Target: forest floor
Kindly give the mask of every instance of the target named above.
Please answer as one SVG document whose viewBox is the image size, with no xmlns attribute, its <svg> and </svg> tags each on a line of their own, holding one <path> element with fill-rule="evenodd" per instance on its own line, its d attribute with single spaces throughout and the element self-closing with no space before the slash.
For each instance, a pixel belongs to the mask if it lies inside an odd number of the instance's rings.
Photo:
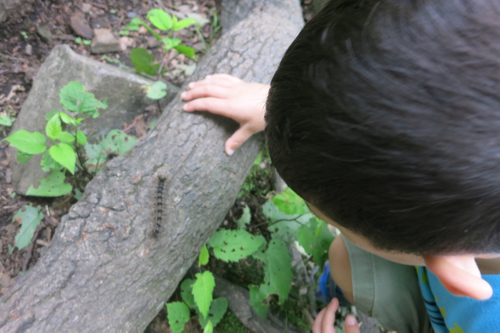
<svg viewBox="0 0 500 333">
<path fill-rule="evenodd" d="M 92 55 L 85 35 L 90 29 L 97 28 L 109 29 L 116 34 L 135 17 L 144 18 L 149 9 L 159 8 L 182 17 L 183 13 L 195 13 L 208 20 L 212 21 L 216 15 L 220 15 L 219 0 L 166 0 L 162 1 L 116 0 L 56 0 L 41 0 L 36 2 L 27 10 L 25 15 L 11 18 L 6 22 L 0 24 L 0 114 L 15 118 L 19 112 L 30 91 L 33 80 L 40 66 L 56 45 L 67 44 L 76 52 L 103 62 L 120 63 L 132 67 L 130 60 L 130 50 L 135 47 L 148 48 L 154 55 L 159 54 L 161 50 L 151 42 L 150 35 L 145 32 L 134 32 L 130 35 L 121 37 L 121 52 Z M 3 140 L 0 144 L 0 297 L 15 282 L 16 278 L 35 265 L 44 250 L 49 245 L 62 216 L 66 214 L 73 203 L 68 197 L 45 199 L 16 195 L 11 184 L 12 172 L 9 167 L 9 158 L 8 143 Z M 19 251 L 13 244 L 21 225 L 12 218 L 19 209 L 27 204 L 41 206 L 44 216 L 29 246 Z M 164 58 L 164 66 L 171 71 L 164 78 L 180 86 L 187 78 L 186 72 L 174 69 L 190 61 L 183 56 L 172 52 Z M 201 41 L 198 35 L 193 32 L 183 40 L 183 44 L 196 48 Z M 229 214 L 228 219 L 241 214 L 242 203 L 238 200 Z M 269 178 L 255 177 L 255 188 L 268 187 Z M 310 0 L 301 0 L 306 20 L 311 17 Z M 202 29 L 203 36 L 207 39 L 211 38 L 214 26 L 208 23 Z M 167 332 L 165 323 L 157 321 L 156 328 L 151 328 L 148 332 Z M 0 140 L 9 135 L 9 127 L 0 125 Z M 189 332 L 201 332 L 199 327 L 194 323 L 192 329 L 185 328 Z M 259 198 L 255 196 L 248 205 L 259 205 Z"/>
</svg>

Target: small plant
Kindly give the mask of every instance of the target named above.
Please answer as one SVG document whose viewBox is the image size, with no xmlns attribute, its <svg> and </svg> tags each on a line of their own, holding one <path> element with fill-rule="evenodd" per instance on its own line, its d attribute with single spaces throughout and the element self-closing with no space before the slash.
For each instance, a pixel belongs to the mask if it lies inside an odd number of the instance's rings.
<svg viewBox="0 0 500 333">
<path fill-rule="evenodd" d="M 11 116 L 5 115 L 0 115 L 0 130 L 3 130 L 3 127 L 10 127 L 14 123 L 15 119 L 10 117 Z"/>
<path fill-rule="evenodd" d="M 84 40 L 80 37 L 76 37 L 75 39 L 75 43 L 79 45 L 83 44 L 84 45 L 89 45 L 91 44 L 91 40 L 85 39 Z"/>
<path fill-rule="evenodd" d="M 52 111 L 46 116 L 47 122 L 45 130 L 45 135 L 39 132 L 29 132 L 23 129 L 17 131 L 4 139 L 17 149 L 17 158 L 20 164 L 26 163 L 34 155 L 43 154 L 41 164 L 42 170 L 51 173 L 46 177 L 39 180 L 41 185 L 37 188 L 30 186 L 26 194 L 31 195 L 52 197 L 64 195 L 70 193 L 73 189 L 72 185 L 64 182 L 66 178 L 66 172 L 70 172 L 79 192 L 83 192 L 86 182 L 90 181 L 106 160 L 107 154 L 115 152 L 122 154 L 135 145 L 136 139 L 118 130 L 112 130 L 99 144 L 88 144 L 86 135 L 77 127 L 85 119 L 77 116 L 84 115 L 94 118 L 99 116 L 98 109 L 107 109 L 107 101 L 102 102 L 96 99 L 93 94 L 86 92 L 84 86 L 77 82 L 71 82 L 60 90 L 60 101 L 65 111 Z M 46 142 L 48 137 L 51 141 L 50 149 Z M 70 117 L 66 112 L 74 114 L 75 118 Z M 82 178 L 75 175 L 77 171 Z"/>
<path fill-rule="evenodd" d="M 213 274 L 209 271 L 196 274 L 196 279 L 185 279 L 181 285 L 181 295 L 183 302 L 174 302 L 166 304 L 169 324 L 174 333 L 182 333 L 185 324 L 189 321 L 190 315 L 190 309 L 194 310 L 198 316 L 200 324 L 203 328 L 205 333 L 212 333 L 214 329 L 223 317 L 227 310 L 228 303 L 226 298 L 221 298 L 213 299 L 213 292 L 215 285 L 215 280 Z M 209 253 L 207 247 L 204 245 L 199 255 L 198 266 L 207 265 L 209 258 Z"/>
<path fill-rule="evenodd" d="M 26 205 L 18 211 L 13 217 L 13 221 L 21 224 L 21 228 L 19 232 L 15 237 L 15 246 L 20 250 L 24 248 L 30 244 L 36 229 L 40 223 L 44 215 L 40 211 L 40 207 L 34 207 L 30 205 Z"/>
<path fill-rule="evenodd" d="M 173 49 L 191 59 L 195 59 L 195 50 L 188 46 L 181 44 L 181 40 L 174 37 L 174 33 L 191 25 L 195 24 L 195 20 L 188 18 L 180 20 L 174 15 L 171 16 L 163 10 L 159 9 L 153 9 L 148 12 L 146 17 L 154 27 L 167 34 L 166 38 L 156 32 L 153 28 L 139 18 L 135 18 L 131 20 L 130 24 L 123 28 L 120 34 L 127 35 L 130 30 L 138 31 L 140 26 L 144 27 L 162 44 L 165 51 Z M 137 72 L 142 72 L 151 75 L 157 75 L 162 73 L 161 65 L 156 63 L 153 55 L 143 48 L 135 48 L 130 52 L 131 60 Z"/>
<path fill-rule="evenodd" d="M 288 299 L 291 289 L 293 276 L 292 261 L 289 252 L 289 246 L 297 242 L 316 265 L 322 268 L 327 258 L 329 247 L 334 238 L 324 222 L 315 217 L 301 198 L 288 187 L 284 192 L 267 201 L 262 207 L 262 213 L 267 219 L 267 229 L 270 233 L 267 240 L 263 235 L 257 234 L 259 229 L 253 228 L 250 223 L 252 218 L 249 207 L 245 206 L 241 217 L 236 222 L 237 230 L 221 229 L 214 234 L 200 253 L 200 264 L 207 264 L 209 255 L 208 248 L 216 259 L 226 262 L 236 262 L 251 256 L 261 262 L 264 268 L 264 278 L 260 285 L 253 284 L 248 286 L 250 293 L 250 303 L 258 314 L 264 318 L 269 310 L 271 303 L 275 302 L 282 307 Z M 183 299 L 190 308 L 196 308 L 187 300 L 186 292 L 189 297 L 202 293 L 199 298 L 205 300 L 205 312 L 211 299 L 211 283 L 205 283 L 203 288 L 196 288 L 190 287 L 196 283 L 190 279 L 186 279 L 181 285 L 181 295 Z M 202 276 L 208 276 L 213 274 L 205 270 Z M 261 163 L 262 156 L 258 157 L 257 164 Z M 203 277 L 197 274 L 197 281 Z M 204 319 L 199 314 L 200 322 Z"/>
</svg>

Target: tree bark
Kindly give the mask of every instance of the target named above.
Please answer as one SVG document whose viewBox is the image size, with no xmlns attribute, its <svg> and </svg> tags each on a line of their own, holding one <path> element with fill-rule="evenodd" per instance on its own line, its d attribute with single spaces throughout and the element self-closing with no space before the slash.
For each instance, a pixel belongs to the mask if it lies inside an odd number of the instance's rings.
<svg viewBox="0 0 500 333">
<path fill-rule="evenodd" d="M 205 113 L 184 113 L 180 98 L 176 97 L 164 111 L 156 127 L 128 155 L 115 158 L 88 184 L 83 197 L 63 219 L 50 246 L 34 268 L 19 279 L 0 301 L 0 332 L 141 332 L 161 309 L 195 259 L 201 247 L 217 228 L 232 204 L 245 177 L 262 144 L 262 136 L 253 137 L 230 158 L 223 153 L 224 142 L 237 127 L 232 121 Z M 238 23 L 233 22 L 199 64 L 191 80 L 198 80 L 211 73 L 229 73 L 248 81 L 268 82 L 285 50 L 302 26 L 301 11 L 297 0 L 227 0 L 228 4 L 240 3 L 244 6 L 246 15 L 237 17 Z M 154 224 L 155 182 L 160 174 L 167 178 L 163 197 L 168 212 L 164 214 L 160 234 L 155 238 L 150 236 Z"/>
</svg>

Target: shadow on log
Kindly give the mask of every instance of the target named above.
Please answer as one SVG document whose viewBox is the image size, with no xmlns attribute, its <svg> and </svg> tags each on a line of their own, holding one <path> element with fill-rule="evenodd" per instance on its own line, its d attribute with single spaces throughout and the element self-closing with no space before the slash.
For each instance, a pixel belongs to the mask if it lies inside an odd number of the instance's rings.
<svg viewBox="0 0 500 333">
<path fill-rule="evenodd" d="M 18 280 L 0 301 L 0 332 L 141 332 L 161 309 L 195 259 L 201 247 L 217 228 L 232 204 L 262 144 L 262 137 L 253 137 L 230 158 L 223 153 L 223 143 L 236 128 L 234 122 L 204 113 L 193 114 L 181 112 L 182 103 L 177 96 L 164 111 L 155 129 L 128 154 L 114 159 L 88 184 L 84 196 L 63 219 L 50 246 L 34 268 Z M 236 15 L 228 25 L 221 38 L 199 64 L 191 80 L 198 80 L 211 73 L 229 73 L 248 81 L 268 82 L 277 66 L 282 55 L 302 26 L 301 11 L 297 0 L 226 0 Z M 149 237 L 153 227 L 154 184 L 159 174 L 167 177 L 164 194 L 167 209 L 158 238 Z"/>
</svg>

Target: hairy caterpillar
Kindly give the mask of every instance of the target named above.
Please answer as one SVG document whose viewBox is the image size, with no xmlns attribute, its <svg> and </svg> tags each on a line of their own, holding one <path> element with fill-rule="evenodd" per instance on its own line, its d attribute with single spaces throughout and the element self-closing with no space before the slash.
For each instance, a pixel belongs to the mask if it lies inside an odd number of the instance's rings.
<svg viewBox="0 0 500 333">
<path fill-rule="evenodd" d="M 161 230 L 163 217 L 164 203 L 164 199 L 163 194 L 165 186 L 166 180 L 166 176 L 158 176 L 157 181 L 155 197 L 154 219 L 154 223 L 152 233 L 152 237 L 156 238 L 159 234 Z"/>
</svg>

